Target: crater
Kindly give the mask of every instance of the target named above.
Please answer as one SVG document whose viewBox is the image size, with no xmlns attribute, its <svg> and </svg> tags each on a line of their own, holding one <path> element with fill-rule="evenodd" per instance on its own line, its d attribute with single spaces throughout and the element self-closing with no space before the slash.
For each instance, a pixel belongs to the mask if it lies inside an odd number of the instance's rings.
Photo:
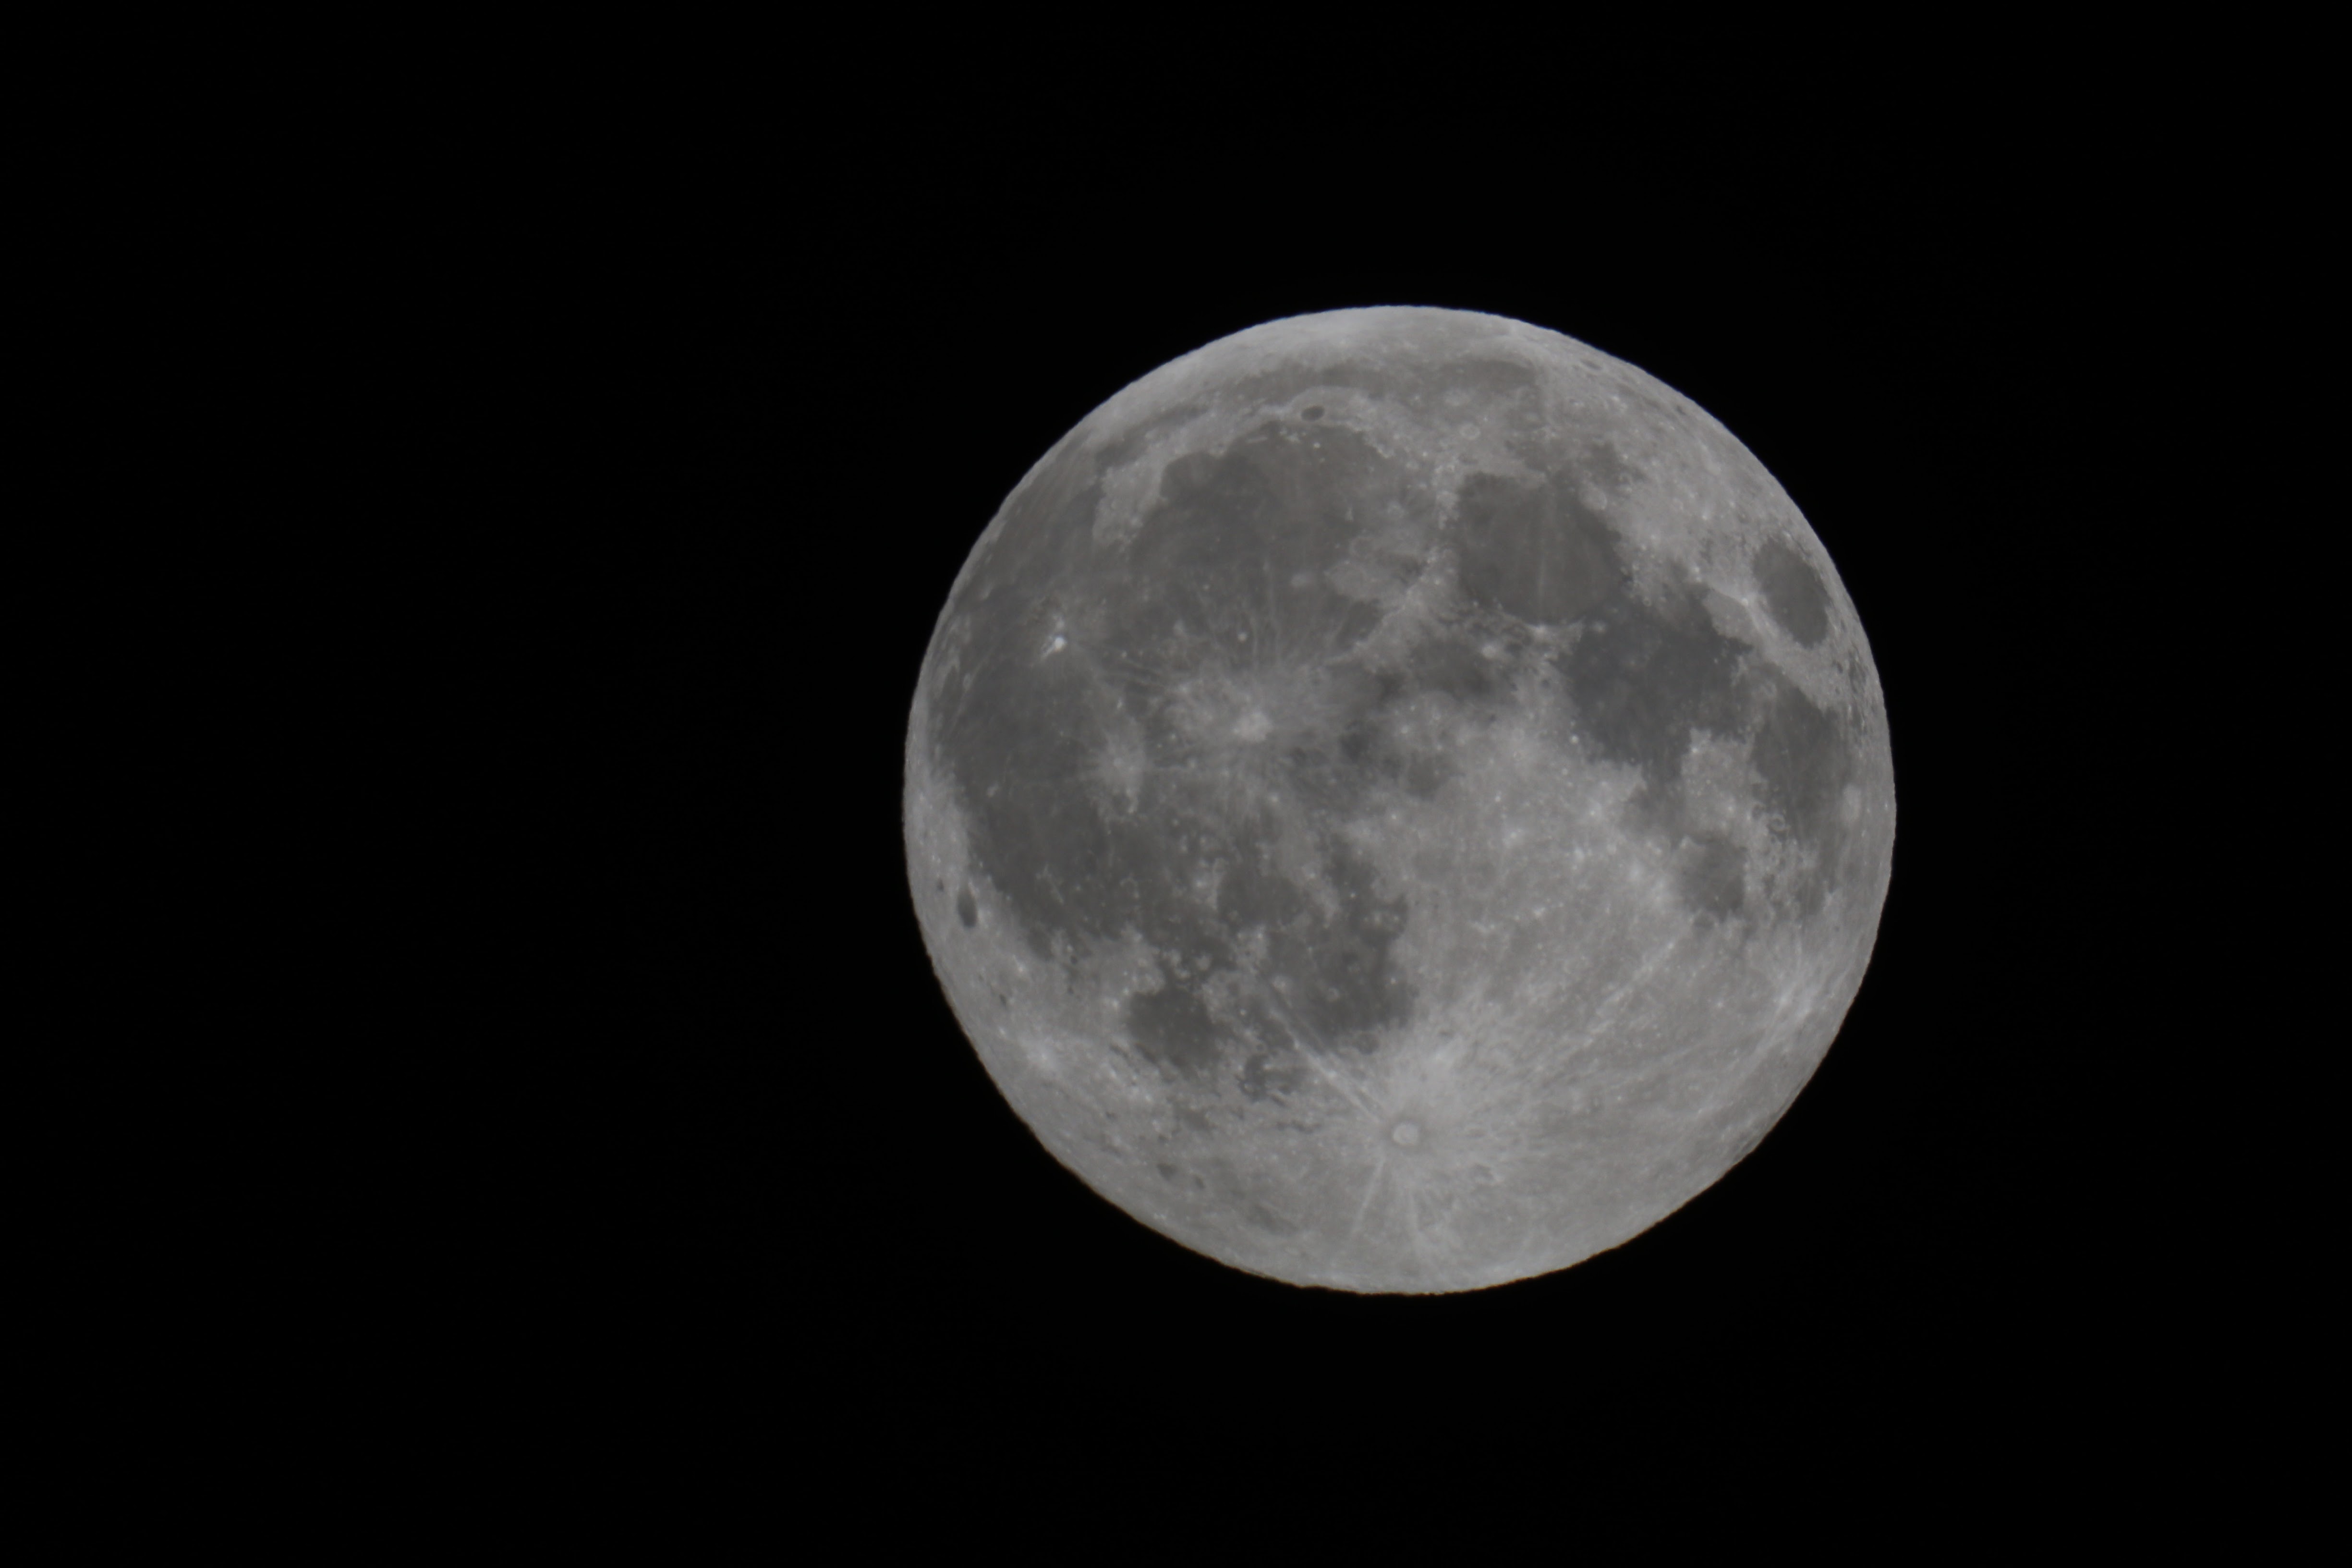
<svg viewBox="0 0 2352 1568">
<path fill-rule="evenodd" d="M 1826 637 L 1829 627 L 1830 596 L 1822 581 L 1802 556 L 1780 539 L 1769 540 L 1755 554 L 1754 574 L 1770 619 L 1803 647 L 1814 647 Z"/>
</svg>

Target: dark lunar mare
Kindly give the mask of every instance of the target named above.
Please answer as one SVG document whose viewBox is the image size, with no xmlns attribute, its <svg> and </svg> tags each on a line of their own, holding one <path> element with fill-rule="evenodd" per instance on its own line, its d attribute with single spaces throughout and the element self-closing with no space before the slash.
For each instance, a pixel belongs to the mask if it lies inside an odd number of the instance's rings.
<svg viewBox="0 0 2352 1568">
<path fill-rule="evenodd" d="M 1266 422 L 1221 452 L 1187 454 L 1171 461 L 1131 543 L 1097 546 L 1091 535 L 1100 473 L 1075 447 L 1057 453 L 1015 501 L 942 622 L 949 650 L 935 699 L 933 743 L 966 808 L 972 856 L 1038 957 L 1055 962 L 1134 932 L 1160 955 L 1158 983 L 1131 999 L 1126 1018 L 1137 1050 L 1172 1074 L 1201 1079 L 1217 1068 L 1223 1041 L 1255 1064 L 1244 1089 L 1274 1094 L 1289 1081 L 1274 1063 L 1297 1042 L 1364 1048 L 1377 1031 L 1411 1016 L 1412 992 L 1389 955 L 1407 912 L 1335 830 L 1371 782 L 1340 754 L 1350 721 L 1379 696 L 1374 682 L 1330 681 L 1320 718 L 1305 731 L 1273 738 L 1275 801 L 1236 791 L 1233 760 L 1192 736 L 1178 691 L 1185 679 L 1207 674 L 1232 687 L 1261 673 L 1333 668 L 1378 622 L 1375 608 L 1331 590 L 1326 579 L 1381 508 L 1428 506 L 1401 487 L 1392 465 L 1348 430 L 1305 420 Z M 1124 721 L 1140 728 L 1148 763 L 1131 803 L 1096 779 L 1104 740 Z M 1329 904 L 1311 895 L 1277 853 L 1304 840 Z M 1240 949 L 1253 932 L 1263 940 L 1263 963 L 1245 965 Z"/>
<path fill-rule="evenodd" d="M 1472 603 L 1498 609 L 1528 626 L 1569 623 L 1602 601 L 1622 575 L 1612 531 L 1580 498 L 1572 481 L 1564 478 L 1529 486 L 1491 474 L 1475 473 L 1461 486 L 1456 523 L 1459 582 Z"/>
<path fill-rule="evenodd" d="M 1802 869 L 1780 890 L 1801 916 L 1817 913 L 1832 882 L 1844 834 L 1837 811 L 1843 789 L 1855 775 L 1854 746 L 1848 724 L 1825 711 L 1746 642 L 1717 630 L 1696 584 L 1685 580 L 1653 598 L 1621 578 L 1576 628 L 1577 636 L 1556 659 L 1568 697 L 1571 722 L 1596 755 L 1639 769 L 1643 783 L 1639 806 L 1656 827 L 1680 833 L 1685 814 L 1681 785 L 1685 760 L 1699 731 L 1747 743 L 1772 832 L 1790 841 Z M 1718 837 L 1695 836 L 1681 858 L 1676 883 L 1693 917 L 1712 921 L 1728 918 L 1747 907 L 1744 851 Z"/>
<path fill-rule="evenodd" d="M 1704 836 L 1694 838 L 1676 869 L 1676 887 L 1684 903 L 1698 921 L 1710 923 L 1723 921 L 1739 913 L 1746 905 L 1747 850 L 1719 837 Z"/>
<path fill-rule="evenodd" d="M 1793 840 L 1806 857 L 1788 892 L 1800 914 L 1808 918 L 1819 911 L 1838 878 L 1846 836 L 1839 809 L 1845 786 L 1857 776 L 1856 754 L 1847 722 L 1823 710 L 1777 669 L 1759 683 L 1765 691 L 1750 743 L 1753 764 L 1763 782 L 1763 802 L 1771 810 L 1775 833 Z"/>
</svg>

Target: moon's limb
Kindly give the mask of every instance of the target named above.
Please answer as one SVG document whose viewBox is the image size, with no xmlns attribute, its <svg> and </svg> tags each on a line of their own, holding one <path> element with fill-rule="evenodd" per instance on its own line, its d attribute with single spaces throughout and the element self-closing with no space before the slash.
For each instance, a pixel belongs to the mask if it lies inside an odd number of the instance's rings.
<svg viewBox="0 0 2352 1568">
<path fill-rule="evenodd" d="M 1632 1237 L 1710 1184 L 1760 1140 L 1818 1065 L 1862 981 L 1887 883 L 1895 806 L 1883 697 L 1858 618 L 1822 547 L 1780 487 L 1723 426 L 1649 375 L 1569 339 L 1499 317 L 1390 308 L 1269 322 L 1179 359 L 1113 396 L 1037 463 L 977 543 L 939 621 L 909 719 L 905 816 L 912 887 L 934 967 L 994 1080 L 1051 1152 L 1110 1200 L 1181 1243 L 1238 1267 L 1295 1282 L 1378 1291 L 1460 1290 L 1559 1268 Z"/>
</svg>

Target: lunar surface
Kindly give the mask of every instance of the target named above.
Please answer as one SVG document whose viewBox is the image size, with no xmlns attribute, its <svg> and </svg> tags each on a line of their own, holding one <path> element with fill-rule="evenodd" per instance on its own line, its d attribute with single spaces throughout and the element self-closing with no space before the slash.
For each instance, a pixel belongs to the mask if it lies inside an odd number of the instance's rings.
<svg viewBox="0 0 2352 1568">
<path fill-rule="evenodd" d="M 1703 1190 L 1757 1145 L 1817 1068 L 1863 979 L 1888 879 L 1895 807 L 1883 693 L 1861 626 L 1826 553 L 1782 488 L 1720 424 L 1651 375 L 1568 338 L 1496 316 L 1401 308 L 1339 311 L 1262 324 L 1180 358 L 1112 396 L 1035 464 L 976 543 L 937 624 L 909 717 L 904 817 L 911 888 L 937 975 L 994 1082 L 1046 1148 L 1100 1194 L 1177 1242 L 1237 1268 L 1293 1283 L 1376 1293 L 1467 1290 L 1559 1269 L 1631 1239 Z"/>
</svg>

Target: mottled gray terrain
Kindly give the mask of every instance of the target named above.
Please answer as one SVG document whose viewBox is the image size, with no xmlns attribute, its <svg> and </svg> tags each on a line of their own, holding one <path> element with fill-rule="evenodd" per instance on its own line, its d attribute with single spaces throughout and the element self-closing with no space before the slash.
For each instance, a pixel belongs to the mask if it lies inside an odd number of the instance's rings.
<svg viewBox="0 0 2352 1568">
<path fill-rule="evenodd" d="M 1381 1292 L 1467 1289 L 1562 1268 L 1634 1236 L 1710 1184 L 1759 1142 L 1819 1063 L 1862 979 L 1887 881 L 1895 808 L 1883 699 L 1862 628 L 1821 545 L 1772 477 L 1716 421 L 1647 374 L 1569 339 L 1499 317 L 1390 308 L 1287 320 L 1234 335 L 1161 368 L 1102 405 L 1035 465 L 976 545 L 939 621 L 910 716 L 905 816 L 911 883 L 934 966 L 992 1078 L 1050 1151 L 1111 1201 L 1183 1244 L 1241 1268 L 1292 1281 Z"/>
</svg>

